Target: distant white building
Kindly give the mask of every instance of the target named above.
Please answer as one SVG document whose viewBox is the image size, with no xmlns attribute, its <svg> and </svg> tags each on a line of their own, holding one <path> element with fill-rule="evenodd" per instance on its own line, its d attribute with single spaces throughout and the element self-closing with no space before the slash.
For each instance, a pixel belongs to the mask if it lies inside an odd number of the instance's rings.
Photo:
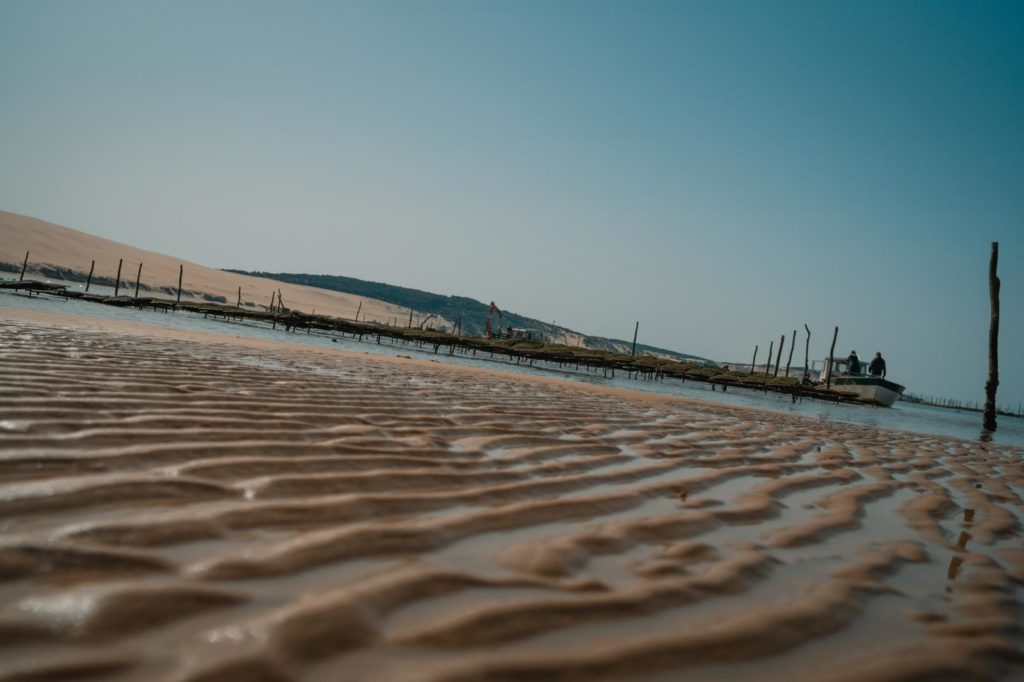
<svg viewBox="0 0 1024 682">
<path fill-rule="evenodd" d="M 527 340 L 531 341 L 544 342 L 544 336 L 539 330 L 522 328 L 514 328 L 510 327 L 506 334 L 506 338 Z"/>
</svg>

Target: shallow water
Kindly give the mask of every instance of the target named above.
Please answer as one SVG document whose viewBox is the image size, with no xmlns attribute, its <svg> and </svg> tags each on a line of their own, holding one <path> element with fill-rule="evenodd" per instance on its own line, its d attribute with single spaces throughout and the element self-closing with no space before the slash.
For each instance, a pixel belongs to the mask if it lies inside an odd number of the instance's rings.
<svg viewBox="0 0 1024 682">
<path fill-rule="evenodd" d="M 541 376 L 553 376 L 586 383 L 688 397 L 742 407 L 752 407 L 871 427 L 978 440 L 981 434 L 981 413 L 899 402 L 891 408 L 832 403 L 809 399 L 793 402 L 789 396 L 735 388 L 723 393 L 704 383 L 667 380 L 660 382 L 639 381 L 620 377 L 607 378 L 601 373 L 571 370 L 542 362 L 530 367 L 499 357 L 455 355 L 449 356 L 443 351 L 435 354 L 431 347 L 391 343 L 385 339 L 379 344 L 371 336 L 362 341 L 349 337 L 323 333 L 289 333 L 257 323 L 221 321 L 186 312 L 165 313 L 116 307 L 46 296 L 28 298 L 23 295 L 0 291 L 0 305 L 50 312 L 66 312 L 89 317 L 161 325 L 175 328 L 233 334 L 246 337 L 288 341 L 382 355 L 424 357 L 457 364 L 516 372 Z M 993 442 L 1011 445 L 1024 445 L 1024 419 L 1000 416 L 998 431 L 991 436 Z"/>
</svg>

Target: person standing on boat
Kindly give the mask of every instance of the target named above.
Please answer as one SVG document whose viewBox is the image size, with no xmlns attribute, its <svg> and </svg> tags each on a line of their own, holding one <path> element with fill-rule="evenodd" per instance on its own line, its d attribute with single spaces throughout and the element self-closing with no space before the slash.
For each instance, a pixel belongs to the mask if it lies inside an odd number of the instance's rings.
<svg viewBox="0 0 1024 682">
<path fill-rule="evenodd" d="M 853 350 L 847 359 L 848 369 L 848 375 L 860 375 L 861 371 L 861 366 L 859 358 L 855 350 Z"/>
<path fill-rule="evenodd" d="M 868 370 L 871 376 L 884 378 L 886 375 L 886 365 L 885 361 L 882 357 L 880 352 L 876 352 L 875 356 L 870 363 Z"/>
</svg>

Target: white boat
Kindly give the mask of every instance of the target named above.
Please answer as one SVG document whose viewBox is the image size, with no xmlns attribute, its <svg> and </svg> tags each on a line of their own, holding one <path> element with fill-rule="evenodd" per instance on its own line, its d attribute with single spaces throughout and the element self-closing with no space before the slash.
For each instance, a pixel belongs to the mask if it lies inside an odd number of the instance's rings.
<svg viewBox="0 0 1024 682">
<path fill-rule="evenodd" d="M 838 392 L 850 395 L 859 401 L 882 406 L 889 407 L 897 400 L 904 391 L 905 387 L 880 376 L 857 374 L 852 374 L 842 371 L 847 364 L 847 360 L 835 358 L 830 360 L 826 358 L 821 383 L 827 384 L 831 374 L 831 388 Z"/>
</svg>

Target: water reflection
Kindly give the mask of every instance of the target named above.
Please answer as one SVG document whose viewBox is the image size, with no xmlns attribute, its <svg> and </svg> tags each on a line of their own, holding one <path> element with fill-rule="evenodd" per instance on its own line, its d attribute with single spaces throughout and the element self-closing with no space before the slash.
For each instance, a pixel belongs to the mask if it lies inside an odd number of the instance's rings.
<svg viewBox="0 0 1024 682">
<path fill-rule="evenodd" d="M 950 583 L 956 580 L 960 572 L 963 562 L 963 558 L 961 554 L 952 556 L 947 571 L 947 579 Z M 957 541 L 957 546 L 961 553 L 966 552 L 966 546 L 973 536 L 964 529 L 960 534 Z M 973 523 L 975 511 L 974 509 L 966 508 L 964 512 L 963 526 L 970 527 Z M 947 585 L 946 592 L 952 592 L 952 585 Z"/>
<path fill-rule="evenodd" d="M 963 559 L 959 556 L 953 556 L 950 561 L 947 572 L 947 580 L 951 582 L 955 581 L 958 575 L 963 562 Z M 952 586 L 947 586 L 947 591 L 952 591 Z"/>
</svg>

